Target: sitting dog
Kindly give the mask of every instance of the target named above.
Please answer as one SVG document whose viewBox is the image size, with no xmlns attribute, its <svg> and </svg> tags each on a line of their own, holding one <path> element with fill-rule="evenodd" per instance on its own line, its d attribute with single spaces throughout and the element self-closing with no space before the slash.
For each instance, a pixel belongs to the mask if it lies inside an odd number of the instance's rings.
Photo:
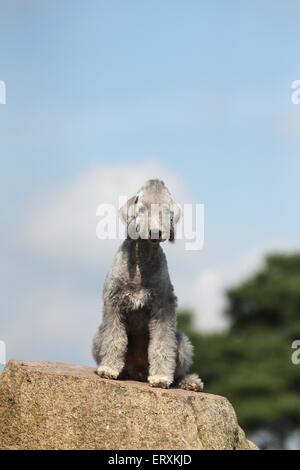
<svg viewBox="0 0 300 470">
<path fill-rule="evenodd" d="M 159 243 L 168 239 L 173 241 L 175 225 L 180 217 L 180 209 L 173 200 L 164 182 L 155 179 L 147 182 L 120 210 L 120 215 L 127 227 L 127 238 L 120 247 L 104 283 L 103 296 L 104 307 L 103 320 L 94 338 L 93 345 L 93 355 L 98 365 L 97 373 L 102 377 L 112 379 L 130 379 L 148 381 L 152 387 L 168 388 L 172 385 L 189 390 L 200 391 L 204 388 L 201 379 L 195 374 L 187 374 L 192 358 L 193 348 L 188 338 L 176 329 L 176 312 L 177 300 L 169 276 L 166 257 Z"/>
</svg>

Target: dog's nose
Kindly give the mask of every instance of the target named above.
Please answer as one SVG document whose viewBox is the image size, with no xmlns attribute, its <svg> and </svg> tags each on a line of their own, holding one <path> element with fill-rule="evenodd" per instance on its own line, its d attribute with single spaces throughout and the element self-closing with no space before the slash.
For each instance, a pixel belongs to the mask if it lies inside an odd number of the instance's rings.
<svg viewBox="0 0 300 470">
<path fill-rule="evenodd" d="M 149 232 L 150 238 L 155 240 L 157 240 L 161 239 L 162 235 L 162 231 L 158 229 L 151 229 Z"/>
</svg>

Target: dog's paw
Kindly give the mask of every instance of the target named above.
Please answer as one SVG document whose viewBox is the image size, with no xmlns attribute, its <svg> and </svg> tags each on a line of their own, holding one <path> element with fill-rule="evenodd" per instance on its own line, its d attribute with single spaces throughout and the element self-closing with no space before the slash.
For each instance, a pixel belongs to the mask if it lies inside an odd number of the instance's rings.
<svg viewBox="0 0 300 470">
<path fill-rule="evenodd" d="M 166 388 L 164 389 L 169 388 L 172 383 L 173 380 L 166 376 L 149 376 L 148 379 L 149 384 L 153 387 Z"/>
<path fill-rule="evenodd" d="M 179 388 L 192 391 L 199 392 L 203 391 L 204 386 L 203 382 L 200 377 L 196 374 L 190 374 L 180 380 L 179 385 L 178 383 Z"/>
<path fill-rule="evenodd" d="M 117 379 L 119 375 L 119 372 L 116 370 L 112 368 L 105 366 L 99 366 L 97 370 L 97 373 L 100 377 L 110 379 Z"/>
</svg>

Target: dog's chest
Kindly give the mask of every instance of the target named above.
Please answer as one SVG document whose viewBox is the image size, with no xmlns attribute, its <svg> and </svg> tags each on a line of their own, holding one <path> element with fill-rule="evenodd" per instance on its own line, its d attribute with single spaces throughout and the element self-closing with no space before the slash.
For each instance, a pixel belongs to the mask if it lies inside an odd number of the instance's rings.
<svg viewBox="0 0 300 470">
<path fill-rule="evenodd" d="M 132 309 L 139 309 L 145 307 L 150 300 L 151 296 L 151 289 L 149 283 L 146 284 L 144 277 L 142 274 L 139 266 L 135 266 L 134 272 L 131 272 L 128 278 L 127 293 L 127 297 L 130 301 Z"/>
<path fill-rule="evenodd" d="M 142 276 L 141 271 L 139 266 L 137 265 L 134 273 L 133 280 L 133 288 L 137 291 L 139 291 L 143 289 L 142 282 Z"/>
</svg>

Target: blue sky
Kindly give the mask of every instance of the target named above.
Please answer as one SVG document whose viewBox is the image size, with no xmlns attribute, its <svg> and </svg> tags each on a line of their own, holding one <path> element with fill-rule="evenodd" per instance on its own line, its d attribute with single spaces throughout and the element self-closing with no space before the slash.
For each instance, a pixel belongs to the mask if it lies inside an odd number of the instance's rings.
<svg viewBox="0 0 300 470">
<path fill-rule="evenodd" d="M 51 262 L 23 247 L 23 251 L 14 244 L 16 232 L 22 235 L 30 213 L 33 219 L 37 204 L 49 210 L 49 195 L 64 195 L 64 188 L 75 188 L 75 181 L 87 180 L 93 168 L 110 176 L 113 166 L 122 172 L 123 166 L 146 165 L 153 159 L 165 174 L 172 173 L 192 195 L 194 201 L 203 202 L 206 208 L 205 249 L 197 255 L 187 256 L 186 281 L 197 275 L 197 267 L 208 271 L 208 284 L 218 277 L 217 285 L 224 285 L 227 271 L 251 253 L 261 253 L 274 247 L 297 248 L 299 237 L 300 107 L 291 103 L 291 82 L 300 78 L 299 61 L 299 2 L 291 0 L 255 1 L 132 1 L 14 1 L 0 1 L 0 77 L 7 85 L 7 104 L 0 106 L 1 210 L 2 270 L 4 293 L 2 300 L 3 334 L 11 344 L 12 327 L 25 313 L 25 297 L 46 285 L 51 295 L 53 282 L 75 278 L 77 294 L 93 300 L 109 261 L 99 262 L 100 268 L 71 263 L 69 258 L 63 263 Z M 39 352 L 25 344 L 11 352 L 28 357 Z M 84 361 L 71 345 L 70 354 L 60 353 L 64 360 Z M 56 357 L 50 343 L 40 355 L 51 358 Z M 176 266 L 170 251 L 170 263 L 176 280 Z M 53 225 L 68 223 L 57 219 L 52 210 Z"/>
</svg>

